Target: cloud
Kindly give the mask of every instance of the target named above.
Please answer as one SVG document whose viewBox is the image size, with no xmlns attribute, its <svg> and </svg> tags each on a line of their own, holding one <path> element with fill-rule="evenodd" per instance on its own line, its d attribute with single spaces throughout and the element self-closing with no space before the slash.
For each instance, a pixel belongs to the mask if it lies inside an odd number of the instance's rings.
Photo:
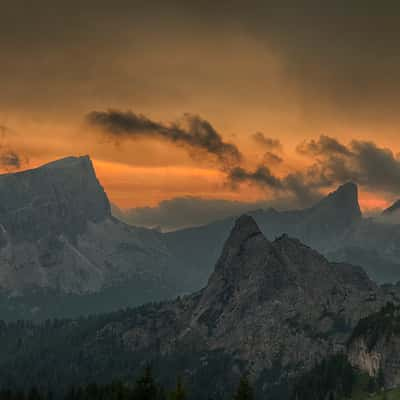
<svg viewBox="0 0 400 400">
<path fill-rule="evenodd" d="M 284 152 L 280 140 L 268 138 L 260 132 L 252 137 L 269 150 L 265 152 L 261 164 L 252 169 L 242 166 L 243 155 L 236 145 L 224 141 L 222 137 L 209 122 L 195 115 L 185 114 L 181 121 L 168 124 L 152 120 L 146 116 L 128 111 L 109 110 L 109 111 L 93 111 L 87 115 L 86 120 L 92 126 L 98 128 L 113 140 L 117 142 L 142 138 L 149 138 L 167 141 L 188 150 L 191 156 L 210 155 L 214 157 L 227 176 L 228 185 L 237 190 L 241 184 L 247 183 L 263 189 L 274 198 L 283 198 L 302 207 L 308 206 L 322 197 L 324 191 L 340 184 L 350 181 L 357 183 L 369 191 L 378 191 L 400 195 L 400 159 L 389 149 L 379 147 L 373 142 L 354 140 L 347 145 L 328 135 L 322 135 L 317 139 L 300 142 L 296 147 L 297 153 L 313 161 L 308 167 L 279 176 L 271 168 L 284 162 L 283 156 L 276 154 L 273 150 Z M 145 209 L 141 209 L 141 216 L 146 215 Z"/>
<path fill-rule="evenodd" d="M 400 195 L 400 159 L 389 149 L 377 146 L 374 142 L 366 141 L 353 140 L 346 146 L 335 139 L 326 136 L 322 136 L 317 140 L 302 143 L 297 149 L 302 154 L 308 156 L 314 156 L 317 160 L 312 167 L 313 170 L 314 180 L 324 181 L 326 186 L 351 180 L 363 186 L 370 191 L 381 191 L 393 194 Z"/>
<path fill-rule="evenodd" d="M 281 207 L 290 207 L 294 205 L 284 201 L 276 200 L 272 201 L 248 202 L 232 201 L 220 199 L 209 199 L 187 196 L 189 197 L 180 197 L 160 202 L 156 207 L 140 207 L 131 209 L 124 212 L 117 207 L 112 207 L 113 215 L 127 223 L 132 225 L 143 226 L 151 228 L 157 228 L 163 231 L 169 231 L 192 226 L 197 226 L 209 223 L 216 220 L 238 215 L 248 212 L 271 207 L 278 205 Z"/>
<path fill-rule="evenodd" d="M 318 156 L 323 155 L 350 155 L 351 151 L 347 149 L 345 145 L 341 144 L 339 141 L 334 138 L 325 135 L 321 135 L 319 139 L 317 140 L 304 141 L 296 147 L 297 152 L 304 155 Z"/>
<path fill-rule="evenodd" d="M 268 151 L 265 154 L 264 152 L 263 160 L 263 164 L 279 164 L 283 162 L 283 158 L 279 156 L 272 152 Z"/>
<path fill-rule="evenodd" d="M 12 151 L 4 151 L 4 152 L 0 150 L 0 166 L 5 168 L 8 169 L 8 168 L 13 169 L 20 169 L 23 162 L 20 157 L 16 152 Z"/>
<path fill-rule="evenodd" d="M 270 170 L 267 166 L 261 165 L 253 171 L 246 170 L 245 168 L 240 167 L 236 167 L 232 169 L 229 173 L 229 179 L 234 185 L 238 183 L 249 182 L 254 183 L 262 187 L 267 187 L 274 190 L 282 190 L 283 188 L 281 180 L 272 174 Z"/>
<path fill-rule="evenodd" d="M 227 167 L 238 164 L 242 160 L 242 155 L 235 145 L 224 141 L 222 137 L 209 122 L 196 115 L 185 114 L 181 122 L 177 123 L 166 124 L 154 121 L 141 114 L 136 114 L 130 111 L 124 112 L 116 110 L 111 110 L 107 111 L 94 111 L 88 114 L 86 118 L 87 122 L 92 126 L 99 128 L 111 137 L 117 141 L 129 139 L 147 138 L 162 139 L 180 146 L 187 148 L 193 157 L 199 153 L 211 155 L 215 157 L 222 166 Z"/>
<path fill-rule="evenodd" d="M 0 168 L 4 169 L 8 171 L 20 169 L 23 165 L 28 164 L 28 158 L 20 154 L 10 146 L 8 139 L 9 135 L 14 135 L 16 134 L 13 130 L 8 127 L 4 125 L 0 125 Z"/>
<path fill-rule="evenodd" d="M 283 196 L 288 202 L 292 197 L 292 202 L 297 206 L 308 206 L 312 203 L 320 199 L 322 195 L 317 191 L 324 186 L 322 179 L 313 179 L 313 170 L 311 169 L 304 172 L 297 172 L 291 173 L 281 178 L 274 175 L 266 165 L 261 165 L 252 171 L 247 170 L 241 167 L 237 167 L 231 170 L 228 175 L 228 181 L 235 189 L 239 183 L 249 183 L 270 191 L 274 197 L 278 198 Z"/>
<path fill-rule="evenodd" d="M 254 170 L 250 170 L 240 167 L 233 168 L 228 175 L 228 179 L 233 187 L 245 182 L 255 185 L 270 191 L 274 195 L 281 195 L 285 193 L 297 199 L 299 205 L 307 205 L 321 196 L 321 191 L 349 181 L 355 182 L 370 192 L 383 192 L 393 195 L 400 196 L 400 159 L 389 149 L 377 146 L 374 142 L 354 140 L 347 145 L 342 143 L 336 139 L 322 134 L 318 139 L 314 139 L 300 143 L 297 147 L 297 152 L 313 161 L 311 165 L 304 169 L 290 173 L 281 177 L 276 176 L 267 165 L 268 157 L 263 159 L 264 164 L 260 165 Z"/>
<path fill-rule="evenodd" d="M 270 0 L 255 0 L 245 4 L 237 0 L 229 2 L 229 13 L 225 2 L 197 1 L 158 1 L 142 3 L 139 8 L 135 1 L 120 0 L 117 7 L 105 0 L 69 1 L 54 7 L 54 0 L 42 0 L 28 7 L 24 1 L 3 1 L 0 17 L 0 34 L 3 58 L 1 68 L 0 85 L 4 94 L 0 100 L 0 105 L 18 113 L 39 109 L 48 118 L 49 106 L 55 114 L 82 112 L 93 104 L 103 104 L 103 99 L 109 99 L 115 104 L 133 104 L 159 112 L 166 100 L 176 108 L 195 101 L 214 109 L 222 107 L 233 116 L 242 114 L 244 106 L 250 109 L 262 104 L 260 115 L 275 114 L 282 124 L 287 124 L 285 117 L 300 115 L 303 133 L 316 124 L 342 120 L 346 127 L 372 126 L 398 126 L 399 116 L 396 107 L 400 99 L 399 56 L 397 49 L 400 38 L 400 3 L 395 1 L 331 2 L 327 10 L 325 2 L 309 1 L 299 5 L 297 0 L 287 1 L 283 7 Z M 31 68 L 30 61 L 35 54 L 37 61 L 36 68 Z M 271 60 L 270 53 L 277 60 L 278 69 Z M 148 26 L 157 26 L 150 34 Z"/>
<path fill-rule="evenodd" d="M 262 132 L 256 132 L 251 136 L 254 141 L 259 144 L 270 150 L 282 151 L 282 146 L 281 142 L 277 139 L 270 138 L 265 136 Z"/>
</svg>

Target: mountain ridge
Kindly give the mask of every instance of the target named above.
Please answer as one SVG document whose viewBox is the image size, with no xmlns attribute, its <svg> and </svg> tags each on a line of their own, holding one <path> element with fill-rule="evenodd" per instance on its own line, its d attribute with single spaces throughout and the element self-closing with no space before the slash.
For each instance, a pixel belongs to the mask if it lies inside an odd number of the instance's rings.
<svg viewBox="0 0 400 400">
<path fill-rule="evenodd" d="M 389 216 L 394 213 L 400 209 L 400 200 L 396 200 L 392 205 L 385 209 L 382 213 L 383 216 Z"/>
<path fill-rule="evenodd" d="M 361 265 L 368 273 L 372 279 L 380 283 L 397 282 L 400 278 L 400 265 L 398 261 L 400 254 L 400 225 L 382 223 L 380 219 L 363 218 L 358 199 L 358 189 L 356 184 L 348 182 L 329 194 L 313 206 L 305 209 L 282 211 L 274 209 L 259 210 L 247 213 L 255 218 L 261 230 L 267 237 L 274 238 L 285 233 L 297 238 L 306 244 L 322 253 L 332 261 L 342 262 L 350 264 Z M 189 228 L 163 234 L 166 244 L 173 254 L 185 264 L 192 264 L 201 272 L 200 279 L 205 283 L 216 261 L 224 240 L 227 236 L 234 222 L 233 217 L 199 227 Z"/>
<path fill-rule="evenodd" d="M 113 217 L 107 196 L 96 175 L 93 164 L 89 156 L 63 158 L 34 169 L 0 176 L 0 293 L 4 294 L 6 303 L 10 297 L 10 307 L 14 307 L 15 294 L 21 297 L 38 297 L 38 301 L 43 302 L 40 297 L 51 299 L 50 293 L 64 296 L 98 293 L 109 287 L 131 283 L 133 291 L 144 292 L 143 301 L 174 296 L 185 289 L 176 286 L 176 274 L 181 274 L 180 266 L 169 252 L 157 232 L 150 230 L 128 226 Z M 26 305 L 28 310 L 37 308 L 35 303 Z"/>
<path fill-rule="evenodd" d="M 206 287 L 195 293 L 166 302 L 148 304 L 135 309 L 122 311 L 92 319 L 60 322 L 58 326 L 11 326 L 3 328 L 0 344 L 4 357 L 0 362 L 0 382 L 19 382 L 51 385 L 60 381 L 66 386 L 84 381 L 102 381 L 134 374 L 148 363 L 152 363 L 160 377 L 165 381 L 173 380 L 178 373 L 184 378 L 194 399 L 217 396 L 229 386 L 233 386 L 241 374 L 247 372 L 259 395 L 269 394 L 271 399 L 283 399 L 288 397 L 288 389 L 297 376 L 325 357 L 344 348 L 353 328 L 361 318 L 379 309 L 389 300 L 394 301 L 396 288 L 385 289 L 377 286 L 360 269 L 331 263 L 319 253 L 297 240 L 284 235 L 271 242 L 260 231 L 252 216 L 244 216 L 236 222 Z M 34 370 L 26 373 L 23 366 L 27 364 L 27 354 L 37 360 Z M 67 351 L 59 342 L 66 336 L 70 338 Z M 14 360 L 13 369 L 7 360 L 11 353 Z M 92 368 L 85 370 L 86 360 Z M 21 340 L 24 344 L 23 348 L 17 348 Z M 64 369 L 66 363 L 73 367 Z"/>
<path fill-rule="evenodd" d="M 3 233 L 7 230 L 16 240 L 21 240 L 46 236 L 48 232 L 56 234 L 60 232 L 73 236 L 83 231 L 86 227 L 87 222 L 99 222 L 111 216 L 110 206 L 104 190 L 98 181 L 91 161 L 87 155 L 83 157 L 70 157 L 44 165 L 38 168 L 13 174 L 5 174 L 0 176 L 0 221 Z"/>
</svg>

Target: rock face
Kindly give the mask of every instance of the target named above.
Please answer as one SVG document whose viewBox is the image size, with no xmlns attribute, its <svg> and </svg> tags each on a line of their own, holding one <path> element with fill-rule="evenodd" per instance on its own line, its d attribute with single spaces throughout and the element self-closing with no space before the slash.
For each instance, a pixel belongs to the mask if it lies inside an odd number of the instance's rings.
<svg viewBox="0 0 400 400">
<path fill-rule="evenodd" d="M 367 373 L 371 376 L 377 378 L 381 376 L 386 389 L 388 389 L 400 386 L 400 309 L 390 304 L 388 304 L 380 311 L 361 320 L 355 329 L 348 346 L 348 358 L 352 365 Z"/>
<path fill-rule="evenodd" d="M 30 241 L 63 234 L 68 236 L 72 240 L 85 231 L 89 222 L 97 223 L 111 217 L 110 207 L 103 189 L 98 182 L 91 162 L 88 156 L 77 158 L 71 157 L 48 164 L 36 169 L 14 174 L 8 174 L 0 176 L 0 217 L 2 232 L 3 246 L 8 234 L 15 242 Z"/>
<path fill-rule="evenodd" d="M 284 399 L 292 379 L 313 366 L 315 362 L 328 355 L 344 349 L 353 328 L 360 318 L 381 308 L 388 299 L 394 301 L 396 295 L 376 286 L 359 267 L 330 263 L 322 256 L 296 239 L 284 235 L 271 242 L 263 235 L 252 217 L 243 215 L 236 222 L 206 287 L 194 294 L 169 302 L 144 306 L 139 309 L 112 314 L 94 321 L 66 322 L 62 329 L 71 338 L 68 353 L 59 341 L 59 327 L 4 327 L 0 339 L 0 348 L 4 357 L 0 364 L 0 380 L 24 382 L 51 384 L 45 377 L 49 375 L 58 382 L 68 383 L 115 377 L 115 371 L 124 376 L 133 374 L 146 363 L 152 362 L 165 380 L 174 380 L 176 374 L 181 374 L 189 385 L 192 398 L 228 396 L 227 387 L 234 387 L 241 373 L 248 372 L 259 393 L 272 399 Z M 35 371 L 25 378 L 23 370 L 27 362 L 27 356 L 37 360 Z M 84 370 L 83 360 L 90 360 L 90 371 Z M 51 361 L 59 358 L 60 366 Z M 64 366 L 67 361 L 70 367 L 67 371 Z M 8 361 L 11 357 L 13 364 L 12 369 Z M 17 347 L 21 340 L 25 346 Z"/>
<path fill-rule="evenodd" d="M 111 216 L 110 205 L 103 189 L 97 180 L 90 158 L 86 157 L 71 157 L 53 162 L 36 169 L 14 174 L 0 175 L 0 286 L 3 291 L 22 294 L 28 290 L 47 289 L 61 293 L 78 294 L 98 292 L 104 288 L 130 280 L 138 280 L 143 283 L 145 289 L 146 281 L 162 288 L 173 283 L 167 265 L 172 265 L 171 256 L 156 232 L 127 226 Z M 171 286 L 171 293 L 177 293 Z"/>
<path fill-rule="evenodd" d="M 382 223 L 378 220 L 363 219 L 358 202 L 357 186 L 352 183 L 347 183 L 339 188 L 309 209 L 278 212 L 274 209 L 260 210 L 249 214 L 254 217 L 262 232 L 268 237 L 277 237 L 285 233 L 300 240 L 325 255 L 330 260 L 358 265 L 362 265 L 372 279 L 380 283 L 400 281 L 400 225 Z M 199 277 L 204 283 L 208 277 L 222 248 L 223 243 L 234 223 L 235 219 L 231 218 L 200 227 L 181 230 L 164 234 L 165 241 L 173 254 L 187 265 L 193 264 L 198 271 L 204 272 Z"/>
</svg>

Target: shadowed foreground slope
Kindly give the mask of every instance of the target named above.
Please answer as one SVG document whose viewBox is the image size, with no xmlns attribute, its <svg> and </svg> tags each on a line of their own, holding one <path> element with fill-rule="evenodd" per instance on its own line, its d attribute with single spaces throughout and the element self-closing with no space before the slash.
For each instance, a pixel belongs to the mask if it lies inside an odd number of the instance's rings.
<svg viewBox="0 0 400 400">
<path fill-rule="evenodd" d="M 234 387 L 243 371 L 248 373 L 258 392 L 281 399 L 286 397 L 288 384 L 299 374 L 311 368 L 314 363 L 327 355 L 342 349 L 354 326 L 360 318 L 379 308 L 389 299 L 393 298 L 370 281 L 361 268 L 329 263 L 324 257 L 295 239 L 283 236 L 270 243 L 261 232 L 252 217 L 242 216 L 236 222 L 206 287 L 197 293 L 169 302 L 148 305 L 107 315 L 72 321 L 56 321 L 37 326 L 23 322 L 1 326 L 0 343 L 0 383 L 4 385 L 35 385 L 65 388 L 69 383 L 104 382 L 117 377 L 126 378 L 134 374 L 148 362 L 152 363 L 158 376 L 168 385 L 179 374 L 183 375 L 194 398 L 227 397 L 226 387 Z"/>
</svg>

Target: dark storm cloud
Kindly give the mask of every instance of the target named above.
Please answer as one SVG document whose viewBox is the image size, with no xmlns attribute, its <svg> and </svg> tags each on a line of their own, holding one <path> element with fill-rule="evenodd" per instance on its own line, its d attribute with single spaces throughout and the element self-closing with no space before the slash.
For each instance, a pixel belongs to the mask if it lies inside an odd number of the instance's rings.
<svg viewBox="0 0 400 400">
<path fill-rule="evenodd" d="M 20 156 L 15 152 L 10 150 L 8 150 L 2 151 L 0 148 L 0 165 L 2 168 L 9 169 L 17 169 L 21 168 L 22 163 L 23 163 Z"/>
<path fill-rule="evenodd" d="M 89 124 L 100 129 L 117 141 L 126 139 L 149 138 L 162 139 L 183 147 L 188 148 L 191 153 L 201 152 L 215 156 L 220 163 L 225 167 L 238 164 L 241 160 L 242 156 L 237 147 L 233 144 L 225 142 L 220 135 L 209 122 L 195 115 L 185 114 L 182 122 L 178 123 L 166 124 L 154 121 L 142 115 L 131 112 L 123 112 L 115 110 L 104 111 L 94 111 L 88 114 L 86 119 Z"/>
<path fill-rule="evenodd" d="M 380 148 L 373 142 L 351 141 L 351 148 L 356 165 L 355 171 L 350 170 L 350 174 L 355 174 L 359 182 L 373 190 L 383 190 L 393 193 L 400 194 L 400 160 L 393 153 L 390 149 Z"/>
<path fill-rule="evenodd" d="M 261 165 L 252 171 L 239 166 L 232 168 L 228 173 L 228 181 L 234 188 L 243 183 L 251 184 L 264 189 L 273 194 L 270 200 L 262 201 L 255 203 L 237 202 L 225 200 L 213 200 L 194 197 L 185 197 L 162 201 L 157 207 L 140 207 L 123 212 L 118 210 L 117 217 L 128 223 L 141 226 L 154 227 L 159 227 L 163 230 L 172 230 L 184 227 L 199 225 L 219 219 L 251 211 L 260 208 L 275 207 L 279 209 L 290 209 L 310 206 L 323 197 L 323 192 L 346 182 L 352 181 L 371 191 L 384 191 L 396 196 L 400 195 L 400 161 L 390 150 L 379 147 L 374 143 L 363 141 L 353 141 L 346 145 L 329 136 L 321 136 L 319 139 L 301 143 L 301 153 L 308 157 L 317 157 L 317 161 L 303 170 L 278 177 L 265 165 Z"/>
<path fill-rule="evenodd" d="M 310 170 L 306 170 L 305 172 L 297 172 L 291 173 L 284 177 L 282 180 L 285 191 L 292 195 L 296 199 L 299 206 L 306 207 L 319 200 L 322 196 L 319 190 L 325 187 L 329 187 L 324 180 L 320 178 L 316 180 L 312 179 L 312 175 Z"/>
<path fill-rule="evenodd" d="M 282 150 L 282 146 L 281 142 L 277 139 L 270 138 L 265 136 L 262 132 L 257 132 L 252 135 L 252 139 L 257 143 L 261 145 L 270 150 L 275 150 L 279 151 Z"/>
<path fill-rule="evenodd" d="M 10 136 L 16 135 L 15 131 L 4 125 L 0 125 L 0 168 L 7 170 L 13 170 L 20 169 L 24 165 L 28 163 L 28 159 L 20 154 L 10 146 L 9 141 Z"/>
<path fill-rule="evenodd" d="M 307 142 L 303 142 L 298 148 L 299 152 L 306 155 L 311 155 L 317 158 L 317 161 L 310 170 L 314 181 L 325 182 L 326 185 L 345 182 L 350 180 L 360 184 L 370 191 L 382 191 L 394 194 L 400 195 L 400 159 L 389 149 L 378 147 L 374 142 L 353 140 L 346 146 L 335 139 L 325 136 L 321 136 L 318 140 L 314 140 Z"/>
<path fill-rule="evenodd" d="M 266 164 L 260 165 L 254 171 L 239 167 L 234 168 L 229 171 L 228 180 L 234 188 L 241 183 L 249 183 L 265 189 L 277 196 L 285 195 L 294 197 L 300 206 L 307 206 L 321 197 L 321 190 L 350 181 L 355 182 L 371 192 L 383 192 L 398 196 L 400 195 L 400 159 L 389 149 L 379 147 L 373 142 L 352 140 L 347 146 L 332 137 L 322 135 L 319 139 L 301 142 L 297 147 L 298 152 L 314 161 L 311 165 L 302 170 L 290 173 L 282 177 L 276 176 Z"/>
<path fill-rule="evenodd" d="M 266 166 L 262 165 L 253 171 L 249 171 L 241 167 L 236 167 L 232 169 L 229 173 L 229 180 L 234 184 L 246 182 L 250 182 L 258 185 L 262 187 L 266 187 L 270 188 L 274 190 L 280 190 L 284 188 L 280 179 L 273 175 L 269 168 Z"/>
<path fill-rule="evenodd" d="M 274 153 L 267 151 L 268 152 L 264 153 L 263 160 L 263 164 L 279 164 L 283 162 L 283 158 Z"/>
<path fill-rule="evenodd" d="M 319 139 L 315 140 L 305 141 L 299 144 L 296 148 L 297 152 L 301 154 L 314 156 L 325 155 L 350 155 L 351 153 L 346 146 L 342 144 L 336 139 L 325 135 L 321 135 Z"/>
<path fill-rule="evenodd" d="M 311 171 L 291 173 L 282 178 L 278 177 L 272 173 L 270 169 L 265 165 L 261 165 L 254 170 L 250 171 L 240 167 L 233 168 L 228 175 L 228 181 L 234 188 L 241 183 L 249 183 L 272 192 L 275 197 L 283 197 L 287 199 L 291 199 L 296 206 L 307 206 L 321 197 L 321 193 L 317 190 L 325 186 L 322 180 L 318 175 L 318 179 L 313 179 Z"/>
</svg>

